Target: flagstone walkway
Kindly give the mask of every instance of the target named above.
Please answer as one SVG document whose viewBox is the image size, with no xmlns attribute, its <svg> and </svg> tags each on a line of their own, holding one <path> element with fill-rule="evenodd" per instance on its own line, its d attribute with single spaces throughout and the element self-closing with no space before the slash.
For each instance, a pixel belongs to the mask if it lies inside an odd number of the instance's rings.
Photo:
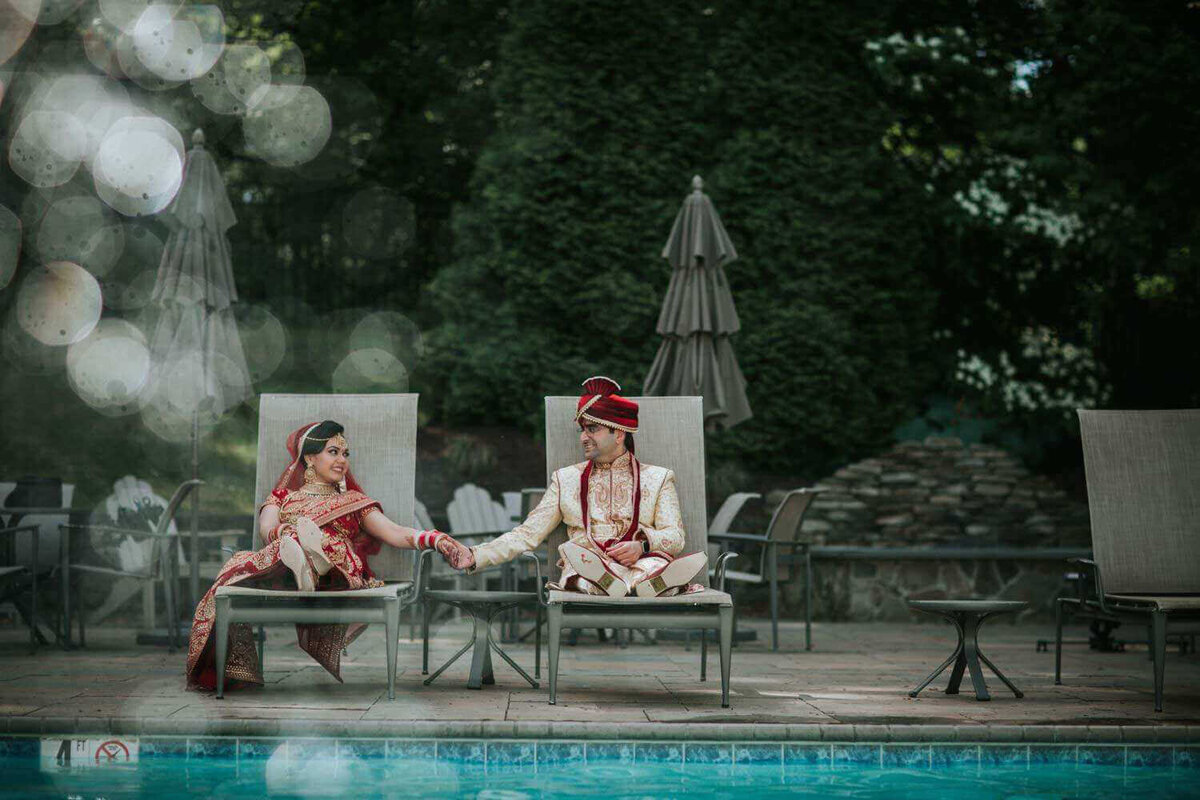
<svg viewBox="0 0 1200 800">
<path fill-rule="evenodd" d="M 759 641 L 744 643 L 734 650 L 731 709 L 720 708 L 717 653 L 710 647 L 709 682 L 699 682 L 699 651 L 677 642 L 639 642 L 623 647 L 586 637 L 576 646 L 563 648 L 558 705 L 548 705 L 546 688 L 532 689 L 497 658 L 496 685 L 472 692 L 464 687 L 470 660 L 466 656 L 430 687 L 421 685 L 420 642 L 402 638 L 396 700 L 386 700 L 383 639 L 379 627 L 365 632 L 343 661 L 344 683 L 339 684 L 297 648 L 290 628 L 270 630 L 264 687 L 230 692 L 224 700 L 183 689 L 183 654 L 134 644 L 133 630 L 89 631 L 89 648 L 67 652 L 48 646 L 31 656 L 18 630 L 0 633 L 0 733 L 60 732 L 73 726 L 148 733 L 251 735 L 479 735 L 643 737 L 771 737 L 927 738 L 1124 740 L 1166 737 L 1200 741 L 1200 656 L 1169 653 L 1165 712 L 1153 712 L 1151 666 L 1144 646 L 1121 653 L 1098 653 L 1076 643 L 1064 649 L 1064 686 L 1053 685 L 1054 652 L 1036 652 L 1035 640 L 1052 634 L 1052 627 L 993 624 L 981 634 L 981 647 L 1026 694 L 1020 701 L 989 676 L 990 702 L 976 702 L 967 679 L 959 696 L 944 695 L 945 675 L 914 700 L 906 694 L 952 650 L 954 630 L 943 624 L 817 624 L 812 652 L 804 652 L 802 625 L 783 624 L 783 649 L 772 653 L 763 641 L 766 624 L 750 620 L 742 625 L 759 628 Z M 438 665 L 470 637 L 465 623 L 448 623 L 437 630 L 430 664 Z M 524 644 L 508 647 L 514 658 L 532 673 L 533 646 Z"/>
</svg>

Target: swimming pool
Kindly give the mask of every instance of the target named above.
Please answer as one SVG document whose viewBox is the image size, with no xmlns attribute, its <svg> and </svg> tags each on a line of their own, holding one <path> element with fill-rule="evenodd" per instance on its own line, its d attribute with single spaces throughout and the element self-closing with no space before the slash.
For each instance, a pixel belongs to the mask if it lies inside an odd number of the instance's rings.
<svg viewBox="0 0 1200 800">
<path fill-rule="evenodd" d="M 94 736 L 75 739 L 22 737 L 0 740 L 0 796 L 29 798 L 270 797 L 660 798 L 678 797 L 805 796 L 873 798 L 1118 798 L 1153 795 L 1156 799 L 1200 797 L 1200 746 L 1160 746 L 681 742 L 416 740 L 394 739 L 119 738 Z"/>
</svg>

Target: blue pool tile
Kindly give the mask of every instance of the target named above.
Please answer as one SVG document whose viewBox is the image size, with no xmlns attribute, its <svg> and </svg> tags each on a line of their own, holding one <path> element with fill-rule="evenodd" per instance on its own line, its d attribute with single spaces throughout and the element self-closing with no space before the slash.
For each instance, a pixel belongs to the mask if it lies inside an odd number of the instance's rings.
<svg viewBox="0 0 1200 800">
<path fill-rule="evenodd" d="M 927 769 L 931 766 L 930 745 L 892 744 L 883 746 L 882 764 L 886 768 Z"/>
<path fill-rule="evenodd" d="M 832 766 L 839 768 L 849 766 L 860 766 L 869 765 L 878 766 L 880 762 L 880 746 L 876 744 L 844 744 L 832 744 Z"/>
<path fill-rule="evenodd" d="M 338 744 L 338 754 L 340 759 L 369 759 L 384 758 L 387 753 L 387 741 L 380 739 L 339 739 Z"/>
<path fill-rule="evenodd" d="M 585 746 L 583 742 L 555 741 L 537 742 L 536 751 L 537 764 L 551 766 L 582 763 L 586 761 L 585 752 Z"/>
<path fill-rule="evenodd" d="M 38 757 L 40 752 L 40 739 L 32 737 L 0 737 L 0 756 L 14 758 L 25 758 Z"/>
<path fill-rule="evenodd" d="M 214 737 L 212 738 L 188 738 L 188 759 L 207 758 L 236 759 L 238 740 L 234 738 Z"/>
<path fill-rule="evenodd" d="M 139 758 L 175 757 L 186 756 L 188 752 L 188 739 L 181 737 L 142 737 L 139 741 Z"/>
<path fill-rule="evenodd" d="M 752 764 L 767 764 L 782 765 L 783 746 L 778 743 L 771 744 L 767 743 L 734 743 L 733 748 L 734 762 L 739 765 Z"/>
<path fill-rule="evenodd" d="M 462 741 L 438 741 L 437 746 L 437 761 L 450 761 L 467 764 L 486 764 L 486 753 L 485 742 L 477 740 L 466 740 Z"/>
<path fill-rule="evenodd" d="M 964 745 L 944 744 L 933 744 L 931 748 L 931 763 L 935 769 L 951 767 L 978 767 L 980 746 L 975 744 Z"/>
<path fill-rule="evenodd" d="M 684 746 L 682 742 L 664 743 L 654 742 L 648 743 L 638 742 L 635 749 L 635 761 L 639 763 L 663 763 L 682 764 L 684 756 Z"/>
<path fill-rule="evenodd" d="M 828 767 L 831 763 L 831 745 L 803 743 L 784 744 L 782 757 L 784 765 L 788 767 Z M 877 764 L 877 751 L 875 764 Z"/>
<path fill-rule="evenodd" d="M 1029 761 L 1031 765 L 1037 764 L 1072 765 L 1076 764 L 1078 745 L 1029 745 Z"/>
<path fill-rule="evenodd" d="M 979 751 L 979 762 L 981 767 L 997 766 L 1002 767 L 1027 768 L 1029 763 L 1029 745 L 982 745 Z"/>
<path fill-rule="evenodd" d="M 1128 747 L 1126 751 L 1126 765 L 1130 767 L 1158 767 L 1171 766 L 1173 762 L 1173 752 L 1171 747 L 1155 746 Z"/>
<path fill-rule="evenodd" d="M 1182 768 L 1196 768 L 1200 769 L 1200 747 L 1188 746 L 1174 748 L 1174 766 Z"/>
<path fill-rule="evenodd" d="M 687 743 L 685 747 L 684 759 L 687 764 L 715 764 L 728 765 L 733 763 L 733 750 L 732 745 L 711 743 Z"/>
<path fill-rule="evenodd" d="M 489 771 L 494 770 L 520 770 L 527 769 L 532 770 L 536 762 L 535 743 L 531 741 L 496 741 L 487 743 L 486 750 L 486 758 Z"/>
<path fill-rule="evenodd" d="M 335 760 L 337 757 L 338 741 L 333 739 L 315 738 L 295 738 L 288 740 L 288 761 L 293 764 L 310 761 L 319 761 L 323 762 Z"/>
<path fill-rule="evenodd" d="M 1114 746 L 1080 745 L 1078 749 L 1077 764 L 1082 765 L 1105 765 L 1109 766 L 1125 764 L 1125 747 L 1120 745 Z"/>
<path fill-rule="evenodd" d="M 589 742 L 586 746 L 586 758 L 589 763 L 594 762 L 609 761 L 621 763 L 633 763 L 635 759 L 635 748 L 633 742 Z"/>
<path fill-rule="evenodd" d="M 436 743 L 432 740 L 402 739 L 388 740 L 386 750 L 388 759 L 434 759 L 436 750 Z"/>
<path fill-rule="evenodd" d="M 285 745 L 284 740 L 277 739 L 242 738 L 238 740 L 238 761 L 267 760 L 281 747 Z"/>
</svg>

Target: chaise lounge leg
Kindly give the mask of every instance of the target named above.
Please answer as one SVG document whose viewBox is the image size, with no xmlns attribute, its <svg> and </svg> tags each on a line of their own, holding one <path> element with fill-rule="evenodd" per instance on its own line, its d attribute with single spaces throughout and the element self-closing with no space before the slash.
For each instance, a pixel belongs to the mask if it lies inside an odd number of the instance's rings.
<svg viewBox="0 0 1200 800">
<path fill-rule="evenodd" d="M 223 699 L 226 663 L 228 651 L 230 609 L 230 598 L 218 595 L 215 599 L 215 613 L 214 617 L 215 641 L 216 698 Z"/>
<path fill-rule="evenodd" d="M 548 616 L 548 641 L 549 705 L 556 705 L 556 696 L 562 626 L 563 609 L 561 605 L 552 605 L 547 608 Z"/>
<path fill-rule="evenodd" d="M 1055 612 L 1056 636 L 1055 641 L 1056 645 L 1055 658 L 1055 685 L 1062 685 L 1061 674 L 1062 646 L 1062 636 L 1064 609 L 1064 601 L 1060 598 L 1056 601 Z"/>
<path fill-rule="evenodd" d="M 1166 628 L 1167 616 L 1164 611 L 1156 609 L 1152 613 L 1153 645 L 1152 649 L 1154 676 L 1154 699 L 1156 712 L 1161 712 L 1163 708 L 1163 698 L 1166 648 Z"/>
<path fill-rule="evenodd" d="M 400 621 L 400 605 L 398 596 L 385 600 L 385 627 L 387 670 L 387 692 L 388 700 L 394 700 L 397 663 L 399 629 Z"/>
<path fill-rule="evenodd" d="M 708 648 L 707 641 L 707 629 L 702 628 L 700 634 L 701 641 L 700 652 L 700 682 L 706 682 L 707 678 L 707 652 Z"/>
<path fill-rule="evenodd" d="M 534 675 L 535 679 L 540 681 L 541 675 L 541 645 L 542 639 L 541 634 L 541 630 L 543 622 L 543 610 L 540 604 L 536 607 L 535 620 L 535 670 Z"/>
<path fill-rule="evenodd" d="M 729 708 L 729 685 L 730 679 L 733 633 L 733 607 L 722 607 L 719 609 L 720 627 L 721 690 L 722 708 Z"/>
<path fill-rule="evenodd" d="M 429 667 L 429 635 L 430 623 L 432 612 L 432 601 L 426 598 L 422 604 L 423 609 L 422 620 L 422 675 L 428 675 Z"/>
</svg>

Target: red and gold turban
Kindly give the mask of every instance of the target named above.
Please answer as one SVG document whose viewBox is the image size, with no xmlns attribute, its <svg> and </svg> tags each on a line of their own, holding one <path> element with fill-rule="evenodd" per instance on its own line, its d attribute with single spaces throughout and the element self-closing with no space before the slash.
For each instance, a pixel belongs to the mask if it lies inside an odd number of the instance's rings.
<svg viewBox="0 0 1200 800">
<path fill-rule="evenodd" d="M 638 403 L 615 394 L 620 390 L 620 386 L 610 378 L 599 376 L 587 379 L 582 385 L 584 391 L 578 402 L 575 420 L 585 420 L 629 433 L 636 433 L 638 429 Z"/>
</svg>

